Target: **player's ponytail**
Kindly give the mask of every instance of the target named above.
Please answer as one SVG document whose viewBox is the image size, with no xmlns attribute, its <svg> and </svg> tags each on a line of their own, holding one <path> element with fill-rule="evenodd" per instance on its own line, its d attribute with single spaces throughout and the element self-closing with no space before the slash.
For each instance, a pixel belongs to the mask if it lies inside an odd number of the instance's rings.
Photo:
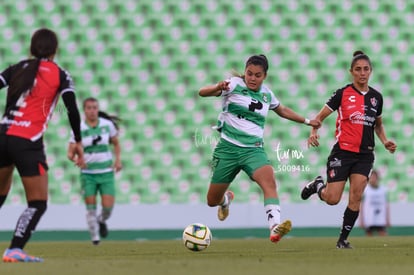
<svg viewBox="0 0 414 275">
<path fill-rule="evenodd" d="M 22 62 L 24 63 L 17 69 L 12 76 L 9 84 L 8 95 L 8 101 L 12 101 L 20 97 L 24 92 L 29 91 L 33 87 L 36 76 L 40 63 L 40 59 L 30 59 Z"/>
<path fill-rule="evenodd" d="M 238 72 L 237 70 L 233 69 L 230 71 L 231 76 L 236 77 L 243 78 L 244 80 L 244 75 Z"/>
<path fill-rule="evenodd" d="M 113 115 L 110 115 L 105 112 L 101 111 L 98 111 L 98 116 L 109 120 L 113 123 L 116 129 L 119 129 L 119 124 L 122 120 L 117 116 Z"/>
</svg>

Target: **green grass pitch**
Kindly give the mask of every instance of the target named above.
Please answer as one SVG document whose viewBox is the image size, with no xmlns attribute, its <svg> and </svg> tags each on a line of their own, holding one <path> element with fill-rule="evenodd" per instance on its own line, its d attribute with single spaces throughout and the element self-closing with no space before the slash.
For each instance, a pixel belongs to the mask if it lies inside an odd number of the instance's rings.
<svg viewBox="0 0 414 275">
<path fill-rule="evenodd" d="M 180 240 L 144 241 L 104 241 L 98 246 L 93 246 L 89 241 L 79 242 L 46 242 L 34 241 L 29 243 L 25 249 L 28 253 L 45 258 L 44 263 L 0 263 L 0 274 L 15 275 L 37 274 L 46 275 L 50 274 L 69 275 L 83 274 L 87 275 L 162 274 L 189 274 L 193 275 L 210 274 L 251 274 L 255 275 L 266 274 L 316 274 L 320 275 L 343 274 L 351 275 L 364 274 L 414 274 L 414 237 L 354 237 L 349 239 L 355 248 L 351 250 L 340 250 L 335 248 L 336 238 L 328 237 L 316 237 L 312 238 L 304 237 L 288 238 L 275 245 L 266 239 L 213 239 L 211 246 L 202 252 L 193 252 L 185 248 Z M 1 242 L 0 247 L 6 247 L 9 243 Z"/>
</svg>

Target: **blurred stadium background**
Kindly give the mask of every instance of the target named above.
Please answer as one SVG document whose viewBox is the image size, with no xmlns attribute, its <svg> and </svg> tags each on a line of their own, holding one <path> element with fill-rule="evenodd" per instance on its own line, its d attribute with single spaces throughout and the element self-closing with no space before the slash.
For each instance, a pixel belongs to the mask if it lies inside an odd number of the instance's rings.
<svg viewBox="0 0 414 275">
<path fill-rule="evenodd" d="M 248 0 L 172 1 L 150 0 L 93 0 L 79 1 L 48 0 L 14 1 L 0 0 L 0 59 L 2 68 L 28 56 L 29 38 L 34 30 L 41 27 L 50 27 L 58 33 L 61 42 L 56 62 L 71 73 L 76 85 L 79 103 L 87 97 L 94 96 L 100 100 L 102 110 L 118 115 L 123 119 L 120 136 L 123 152 L 123 171 L 117 175 L 117 204 L 147 204 L 204 203 L 210 175 L 209 161 L 218 136 L 212 129 L 220 109 L 220 100 L 215 98 L 201 99 L 196 92 L 202 85 L 214 83 L 228 76 L 231 69 L 243 71 L 245 60 L 252 54 L 266 54 L 270 63 L 267 82 L 282 103 L 309 117 L 314 115 L 336 89 L 350 82 L 348 70 L 353 51 L 361 48 L 372 58 L 374 72 L 369 84 L 382 92 L 385 100 L 383 117 L 389 138 L 396 140 L 399 147 L 394 155 L 388 154 L 381 145 L 377 146 L 375 165 L 388 189 L 392 202 L 414 202 L 414 157 L 412 153 L 414 115 L 412 108 L 414 97 L 410 89 L 413 83 L 412 70 L 414 59 L 414 1 L 394 0 L 342 1 L 328 0 L 252 1 Z M 276 169 L 280 195 L 283 203 L 301 203 L 299 192 L 304 184 L 318 174 L 325 175 L 325 162 L 334 138 L 335 114 L 328 119 L 321 131 L 322 145 L 319 149 L 307 149 L 305 144 L 310 128 L 280 118 L 270 113 L 265 132 L 266 149 Z M 50 200 L 52 204 L 82 205 L 78 176 L 79 172 L 66 158 L 69 127 L 61 100 L 45 135 L 50 169 Z M 232 185 L 238 203 L 255 203 L 261 201 L 260 189 L 243 174 Z M 16 172 L 12 190 L 6 204 L 17 205 L 25 204 L 24 193 Z M 279 163 L 276 150 L 279 146 L 280 151 L 295 150 L 303 153 L 303 158 L 290 157 Z M 0 97 L 5 98 L 5 91 L 1 91 Z M 3 111 L 4 99 L 0 103 Z"/>
</svg>

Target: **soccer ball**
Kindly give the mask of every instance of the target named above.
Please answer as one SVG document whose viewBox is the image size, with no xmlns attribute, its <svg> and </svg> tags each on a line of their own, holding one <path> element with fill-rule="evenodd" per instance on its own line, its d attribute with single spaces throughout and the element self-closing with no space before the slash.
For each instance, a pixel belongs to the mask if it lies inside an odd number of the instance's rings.
<svg viewBox="0 0 414 275">
<path fill-rule="evenodd" d="M 210 230 L 206 225 L 199 223 L 194 223 L 189 225 L 184 229 L 183 236 L 183 242 L 186 248 L 187 248 L 192 251 L 201 251 L 206 249 L 210 244 L 212 239 L 212 235 Z"/>
</svg>

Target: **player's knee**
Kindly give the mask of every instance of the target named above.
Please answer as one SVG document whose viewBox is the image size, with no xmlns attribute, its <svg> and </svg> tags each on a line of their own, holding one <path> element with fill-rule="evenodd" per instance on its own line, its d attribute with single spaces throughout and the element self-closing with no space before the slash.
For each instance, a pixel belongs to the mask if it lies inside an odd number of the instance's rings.
<svg viewBox="0 0 414 275">
<path fill-rule="evenodd" d="M 334 200 L 330 200 L 325 202 L 329 205 L 337 205 L 338 203 L 338 201 Z"/>
<path fill-rule="evenodd" d="M 329 197 L 325 199 L 325 202 L 329 205 L 336 205 L 340 202 L 340 198 L 333 197 Z"/>
</svg>

